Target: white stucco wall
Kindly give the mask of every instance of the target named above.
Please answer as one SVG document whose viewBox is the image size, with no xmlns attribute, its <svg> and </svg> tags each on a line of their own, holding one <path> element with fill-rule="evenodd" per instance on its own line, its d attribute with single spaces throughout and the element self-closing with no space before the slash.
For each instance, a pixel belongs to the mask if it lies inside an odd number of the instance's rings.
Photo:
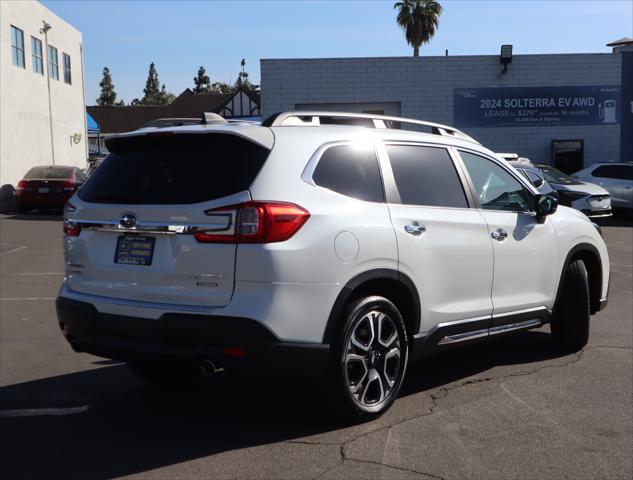
<svg viewBox="0 0 633 480">
<path fill-rule="evenodd" d="M 48 33 L 48 43 L 58 49 L 59 80 L 51 79 L 51 98 L 55 160 L 57 165 L 72 165 L 82 167 L 86 166 L 85 109 L 81 51 L 82 33 L 36 1 L 2 1 L 0 3 L 0 186 L 8 184 L 16 185 L 29 168 L 38 165 L 51 165 L 52 160 L 47 81 L 47 54 L 44 36 L 40 31 L 44 20 L 53 26 Z M 24 31 L 25 69 L 14 65 L 12 61 L 11 38 L 11 24 Z M 41 40 L 44 57 L 44 76 L 33 71 L 31 35 Z M 63 52 L 71 56 L 72 85 L 64 83 Z M 76 144 L 71 141 L 72 134 L 81 133 L 81 141 Z"/>
</svg>

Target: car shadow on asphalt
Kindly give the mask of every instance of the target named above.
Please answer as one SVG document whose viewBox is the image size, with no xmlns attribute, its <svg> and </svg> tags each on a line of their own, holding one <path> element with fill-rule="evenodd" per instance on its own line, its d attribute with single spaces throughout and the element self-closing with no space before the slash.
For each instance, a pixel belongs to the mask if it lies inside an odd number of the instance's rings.
<svg viewBox="0 0 633 480">
<path fill-rule="evenodd" d="M 331 417 L 322 407 L 322 396 L 316 382 L 304 379 L 264 378 L 211 378 L 190 387 L 163 389 L 149 387 L 132 376 L 125 365 L 109 365 L 99 368 L 0 387 L 0 460 L 5 478 L 59 477 L 68 478 L 108 478 L 139 473 L 227 451 L 292 440 L 349 426 Z M 528 364 L 550 360 L 565 355 L 553 347 L 549 333 L 534 330 L 500 341 L 484 343 L 441 354 L 411 364 L 401 396 L 419 394 L 486 371 L 495 366 Z M 83 413 L 66 415 L 45 415 L 2 418 L 2 413 L 11 410 L 82 407 L 86 405 L 91 407 Z"/>
<path fill-rule="evenodd" d="M 609 217 L 599 218 L 593 219 L 591 220 L 603 227 L 626 227 L 630 228 L 633 227 L 633 210 L 622 210 L 618 211 L 615 211 L 613 215 Z"/>
<path fill-rule="evenodd" d="M 5 219 L 25 221 L 63 221 L 63 212 L 60 210 L 47 210 L 41 211 L 37 210 L 37 211 L 26 213 L 11 213 L 3 214 L 1 218 Z"/>
</svg>

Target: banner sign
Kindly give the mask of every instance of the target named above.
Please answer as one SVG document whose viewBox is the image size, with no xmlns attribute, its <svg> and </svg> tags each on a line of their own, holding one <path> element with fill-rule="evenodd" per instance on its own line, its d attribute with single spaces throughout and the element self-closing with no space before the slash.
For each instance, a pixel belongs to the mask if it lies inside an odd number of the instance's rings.
<svg viewBox="0 0 633 480">
<path fill-rule="evenodd" d="M 621 101 L 621 90 L 619 86 L 561 86 L 557 87 L 516 87 L 462 88 L 454 89 L 454 101 L 453 122 L 456 127 L 535 126 L 578 125 L 604 125 L 620 123 Z"/>
</svg>

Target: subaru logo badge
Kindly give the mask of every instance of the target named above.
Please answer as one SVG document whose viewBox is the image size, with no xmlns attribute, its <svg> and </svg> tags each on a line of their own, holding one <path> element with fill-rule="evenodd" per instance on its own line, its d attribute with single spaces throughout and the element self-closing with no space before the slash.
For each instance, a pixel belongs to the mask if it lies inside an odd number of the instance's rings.
<svg viewBox="0 0 633 480">
<path fill-rule="evenodd" d="M 132 214 L 126 214 L 121 217 L 120 222 L 120 226 L 124 228 L 134 228 L 137 226 L 138 220 L 136 216 Z"/>
</svg>

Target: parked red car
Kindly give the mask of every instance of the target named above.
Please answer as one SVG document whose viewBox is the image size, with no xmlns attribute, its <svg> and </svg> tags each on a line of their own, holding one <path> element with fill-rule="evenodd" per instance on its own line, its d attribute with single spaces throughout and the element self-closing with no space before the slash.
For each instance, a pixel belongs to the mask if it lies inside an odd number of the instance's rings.
<svg viewBox="0 0 633 480">
<path fill-rule="evenodd" d="M 35 209 L 62 209 L 65 203 L 86 180 L 84 173 L 79 168 L 70 166 L 38 166 L 30 169 L 24 177 L 18 184 L 16 191 L 17 202 L 19 211 L 23 212 Z"/>
</svg>

